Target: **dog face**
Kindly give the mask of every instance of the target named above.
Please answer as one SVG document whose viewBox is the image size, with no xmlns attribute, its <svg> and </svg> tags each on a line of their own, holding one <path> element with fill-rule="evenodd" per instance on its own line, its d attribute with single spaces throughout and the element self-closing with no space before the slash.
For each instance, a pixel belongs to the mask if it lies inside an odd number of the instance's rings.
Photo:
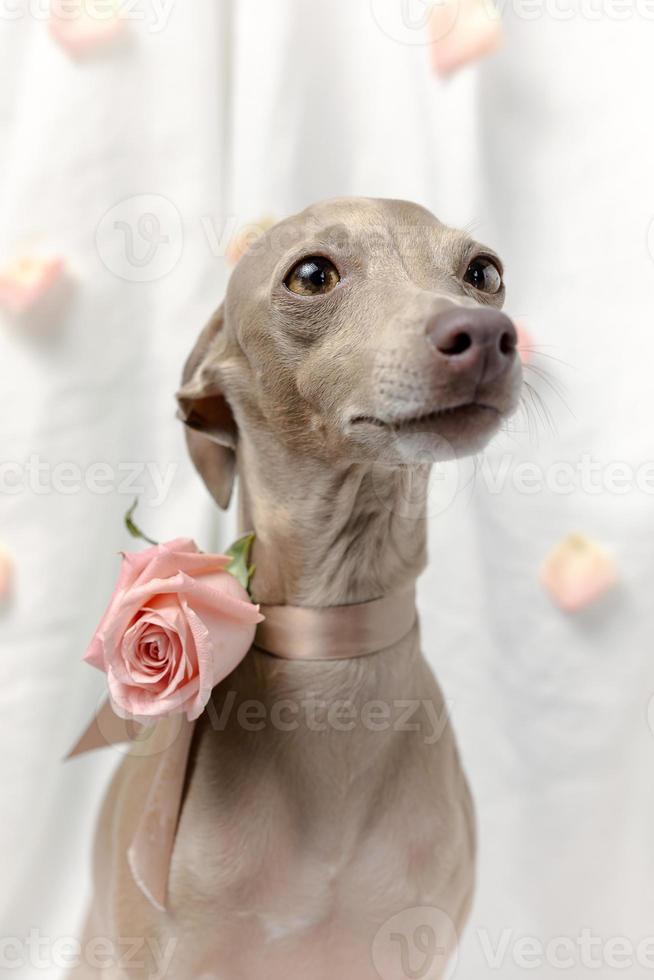
<svg viewBox="0 0 654 980">
<path fill-rule="evenodd" d="M 408 465 L 478 452 L 516 406 L 521 382 L 515 327 L 500 310 L 505 296 L 501 264 L 496 255 L 461 232 L 447 227 L 418 205 L 393 200 L 341 199 L 320 203 L 270 229 L 243 257 L 231 277 L 225 302 L 204 331 L 186 367 L 183 386 L 178 396 L 182 418 L 191 429 L 201 432 L 203 443 L 191 439 L 191 451 L 207 482 L 208 439 L 233 451 L 240 431 L 264 433 L 288 449 L 331 461 Z M 220 468 L 231 465 L 223 456 Z"/>
</svg>

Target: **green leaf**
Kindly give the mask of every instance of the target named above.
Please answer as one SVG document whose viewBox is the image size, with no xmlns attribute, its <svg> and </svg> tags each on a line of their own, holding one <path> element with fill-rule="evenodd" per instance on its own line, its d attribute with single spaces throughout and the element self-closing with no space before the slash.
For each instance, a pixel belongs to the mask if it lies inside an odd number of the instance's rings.
<svg viewBox="0 0 654 980">
<path fill-rule="evenodd" d="M 249 564 L 249 556 L 250 550 L 255 538 L 255 533 L 250 533 L 235 541 L 225 553 L 228 556 L 232 559 L 226 569 L 249 593 L 250 581 L 255 569 L 254 566 Z"/>
<path fill-rule="evenodd" d="M 133 520 L 133 516 L 138 505 L 138 498 L 137 496 L 125 515 L 124 521 L 127 529 L 131 536 L 145 541 L 152 545 L 158 545 L 159 542 L 152 539 L 140 530 Z"/>
</svg>

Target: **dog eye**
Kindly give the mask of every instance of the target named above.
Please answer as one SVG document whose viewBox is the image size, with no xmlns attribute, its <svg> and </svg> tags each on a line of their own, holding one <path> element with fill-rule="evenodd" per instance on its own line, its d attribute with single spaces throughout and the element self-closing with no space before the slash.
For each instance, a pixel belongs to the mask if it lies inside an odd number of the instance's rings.
<svg viewBox="0 0 654 980">
<path fill-rule="evenodd" d="M 502 289 L 503 283 L 501 270 L 496 262 L 488 256 L 478 256 L 469 263 L 463 280 L 478 290 L 490 294 L 497 294 Z"/>
<path fill-rule="evenodd" d="M 299 261 L 289 273 L 284 282 L 285 286 L 292 292 L 305 296 L 329 293 L 340 281 L 339 273 L 333 263 L 324 257 L 316 256 L 309 256 Z"/>
</svg>

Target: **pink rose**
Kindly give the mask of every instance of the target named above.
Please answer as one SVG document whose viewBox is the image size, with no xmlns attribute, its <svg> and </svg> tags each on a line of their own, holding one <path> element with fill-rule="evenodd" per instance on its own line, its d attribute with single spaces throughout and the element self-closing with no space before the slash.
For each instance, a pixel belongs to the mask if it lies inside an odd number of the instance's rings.
<svg viewBox="0 0 654 980">
<path fill-rule="evenodd" d="M 51 10 L 49 27 L 51 34 L 57 42 L 75 56 L 85 55 L 94 49 L 114 40 L 124 29 L 124 20 L 121 16 L 119 3 L 115 0 L 76 0 L 51 0 Z"/>
<path fill-rule="evenodd" d="M 502 30 L 499 10 L 493 0 L 446 0 L 433 5 L 430 16 L 431 50 L 433 66 L 438 75 L 445 77 L 495 50 L 502 40 Z"/>
<path fill-rule="evenodd" d="M 557 544 L 545 559 L 541 569 L 541 582 L 562 609 L 568 612 L 576 612 L 594 601 L 616 584 L 618 575 L 615 561 L 611 555 L 595 541 L 579 534 L 570 534 Z"/>
<path fill-rule="evenodd" d="M 23 314 L 42 298 L 62 277 L 64 270 L 63 258 L 56 256 L 45 258 L 26 254 L 0 270 L 0 304 L 14 314 Z"/>
<path fill-rule="evenodd" d="M 248 652 L 253 640 L 256 626 L 263 618 L 243 587 L 226 570 L 230 557 L 200 553 L 193 540 L 178 539 L 139 552 L 125 554 L 117 586 L 84 659 L 106 673 L 113 707 L 119 716 L 141 721 L 183 712 L 191 722 L 201 714 L 209 699 L 213 687 L 232 671 Z"/>
</svg>

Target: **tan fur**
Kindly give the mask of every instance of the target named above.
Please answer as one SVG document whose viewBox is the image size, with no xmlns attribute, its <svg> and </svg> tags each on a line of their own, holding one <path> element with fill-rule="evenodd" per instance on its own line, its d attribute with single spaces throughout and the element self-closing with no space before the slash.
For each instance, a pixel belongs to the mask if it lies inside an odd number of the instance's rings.
<svg viewBox="0 0 654 980">
<path fill-rule="evenodd" d="M 120 769 L 103 809 L 97 837 L 96 897 L 87 935 L 148 937 L 161 948 L 176 941 L 167 977 L 225 980 L 374 980 L 402 980 L 401 966 L 373 957 L 374 936 L 392 916 L 416 906 L 432 906 L 445 911 L 460 934 L 470 904 L 474 877 L 474 826 L 472 805 L 439 687 L 420 651 L 417 628 L 399 644 L 371 657 L 326 663 L 281 661 L 255 650 L 215 692 L 195 738 L 169 884 L 169 912 L 159 914 L 144 901 L 127 868 L 126 853 L 155 759 L 129 757 Z M 445 369 L 425 338 L 425 324 L 441 310 L 488 301 L 461 281 L 461 270 L 476 247 L 465 235 L 444 226 L 422 208 L 404 202 L 344 199 L 322 203 L 272 229 L 238 264 L 224 302 L 188 364 L 180 397 L 181 413 L 191 427 L 190 450 L 213 495 L 224 505 L 229 496 L 233 461 L 240 480 L 241 524 L 256 531 L 254 597 L 261 602 L 327 606 L 376 598 L 411 582 L 425 566 L 425 496 L 430 461 L 479 450 L 514 405 L 520 382 L 519 363 L 481 393 L 498 411 L 465 419 L 447 417 L 406 432 L 396 421 L 479 396 L 479 380 Z M 294 259 L 309 254 L 329 254 L 344 278 L 333 294 L 308 300 L 289 295 L 282 281 Z M 78 977 L 156 977 L 156 958 L 149 954 L 142 968 L 79 972 Z M 388 705 L 388 726 L 380 732 L 362 721 L 371 703 Z M 263 728 L 251 731 L 238 714 L 251 701 L 264 713 Z M 272 717 L 296 706 L 300 723 L 292 730 Z M 338 720 L 338 703 L 345 702 L 355 725 L 345 730 Z M 355 424 L 355 415 L 382 418 L 388 426 Z M 443 950 L 428 977 L 440 976 L 450 950 Z M 407 703 L 415 704 L 409 727 L 399 724 Z"/>
</svg>

